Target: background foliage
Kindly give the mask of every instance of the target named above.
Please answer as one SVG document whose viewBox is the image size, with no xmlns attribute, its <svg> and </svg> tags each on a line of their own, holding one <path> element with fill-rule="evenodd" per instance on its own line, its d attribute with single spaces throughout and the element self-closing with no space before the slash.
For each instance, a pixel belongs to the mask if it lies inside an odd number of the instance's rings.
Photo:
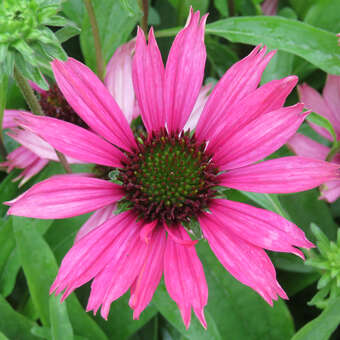
<svg viewBox="0 0 340 340">
<path fill-rule="evenodd" d="M 62 304 L 48 292 L 62 258 L 71 246 L 76 232 L 88 216 L 83 216 L 62 220 L 38 220 L 6 216 L 6 206 L 0 204 L 0 339 L 79 339 L 184 340 L 223 340 L 258 339 L 285 340 L 336 339 L 340 337 L 339 331 L 334 333 L 340 321 L 340 298 L 335 299 L 322 311 L 307 304 L 317 291 L 316 284 L 321 274 L 292 255 L 282 254 L 270 254 L 278 271 L 279 281 L 290 297 L 289 301 L 278 300 L 271 308 L 251 289 L 241 284 L 225 271 L 204 242 L 199 242 L 198 251 L 204 266 L 209 288 L 209 298 L 206 314 L 209 329 L 205 331 L 194 316 L 188 332 L 184 327 L 178 309 L 168 295 L 162 282 L 158 288 L 152 302 L 138 321 L 132 321 L 132 312 L 129 308 L 127 294 L 112 304 L 108 322 L 83 310 L 89 294 L 89 285 L 82 287 Z M 335 34 L 340 31 L 340 0 L 280 0 L 277 16 L 263 16 L 259 0 L 151 0 L 149 4 L 149 24 L 154 26 L 163 57 L 167 55 L 173 36 L 185 22 L 189 7 L 210 13 L 206 32 L 207 58 L 206 80 L 216 82 L 230 65 L 245 56 L 253 46 L 261 43 L 278 51 L 263 75 L 263 82 L 297 73 L 300 83 L 306 82 L 318 90 L 323 89 L 326 73 L 340 75 L 340 51 Z M 331 205 L 317 199 L 319 192 L 315 190 L 292 195 L 260 195 L 230 190 L 227 197 L 272 210 L 290 219 L 306 232 L 309 238 L 316 241 L 309 225 L 315 222 L 330 240 L 335 240 L 340 219 L 340 201 Z M 108 61 L 118 46 L 132 38 L 143 13 L 136 0 L 92 0 L 98 23 L 104 58 Z M 58 33 L 67 54 L 83 61 L 96 72 L 96 67 L 91 28 L 82 0 L 63 1 L 61 15 L 74 24 Z M 0 172 L 0 202 L 12 199 L 35 183 L 54 174 L 63 172 L 60 164 L 51 164 L 22 188 L 12 181 L 18 173 Z M 9 108 L 28 108 L 16 86 L 10 78 L 7 86 L 0 86 L 0 105 Z M 5 147 L 9 152 L 17 145 L 5 135 Z M 301 133 L 314 137 L 312 130 L 305 124 Z M 284 147 L 273 156 L 289 155 L 288 149 Z M 288 99 L 289 103 L 297 102 L 298 98 L 295 91 Z M 332 130 L 328 121 L 319 120 L 318 124 Z"/>
</svg>

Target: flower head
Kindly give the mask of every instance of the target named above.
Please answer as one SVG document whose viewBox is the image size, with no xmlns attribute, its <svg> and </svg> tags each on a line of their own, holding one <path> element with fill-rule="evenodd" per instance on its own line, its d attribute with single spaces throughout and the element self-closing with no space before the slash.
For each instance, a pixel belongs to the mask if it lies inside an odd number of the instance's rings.
<svg viewBox="0 0 340 340">
<path fill-rule="evenodd" d="M 337 138 L 337 142 L 340 143 L 340 76 L 328 75 L 322 96 L 314 89 L 306 84 L 304 84 L 298 87 L 300 98 L 304 102 L 306 107 L 328 119 L 333 127 Z M 331 149 L 301 134 L 298 133 L 289 140 L 288 145 L 297 155 L 305 157 L 311 157 L 320 160 L 325 160 Z M 340 195 L 340 180 L 332 180 L 324 183 L 321 187 L 321 199 L 325 199 L 329 202 L 334 202 Z M 333 138 L 327 130 L 310 122 L 310 126 L 318 133 L 327 140 L 333 141 Z M 340 152 L 336 152 L 331 160 L 334 164 L 340 164 Z"/>
<path fill-rule="evenodd" d="M 199 12 L 191 11 L 186 26 L 177 35 L 171 48 L 165 68 L 151 28 L 147 44 L 142 30 L 138 30 L 132 71 L 134 88 L 145 130 L 143 135 L 134 135 L 120 108 L 105 87 L 87 67 L 71 58 L 66 62 L 55 60 L 52 65 L 58 86 L 71 106 L 92 130 L 88 130 L 53 118 L 21 114 L 21 125 L 39 135 L 60 151 L 71 157 L 112 168 L 112 181 L 91 176 L 59 175 L 37 184 L 21 196 L 10 202 L 9 214 L 43 218 L 64 218 L 95 211 L 92 223 L 83 228 L 74 245 L 65 257 L 50 292 L 63 293 L 62 300 L 78 287 L 93 279 L 87 310 L 97 312 L 100 307 L 102 316 L 107 319 L 111 303 L 129 289 L 131 293 L 130 304 L 136 319 L 150 301 L 163 274 L 169 295 L 177 303 L 186 327 L 190 324 L 191 308 L 205 328 L 204 307 L 207 303 L 208 291 L 203 268 L 195 249 L 196 240 L 192 240 L 188 221 L 198 220 L 204 236 L 223 266 L 241 282 L 253 288 L 271 305 L 278 296 L 287 297 L 277 281 L 274 267 L 264 249 L 293 253 L 303 257 L 298 247 L 313 247 L 299 228 L 275 213 L 225 199 L 217 199 L 215 195 L 216 186 L 266 193 L 285 193 L 307 190 L 338 176 L 338 166 L 321 161 L 299 157 L 289 157 L 256 163 L 283 145 L 297 130 L 307 113 L 302 113 L 303 104 L 281 107 L 298 80 L 293 76 L 274 81 L 257 88 L 263 71 L 274 53 L 258 46 L 246 57 L 229 69 L 211 92 L 195 127 L 194 133 L 184 130 L 201 90 L 206 55 L 204 43 L 205 15 L 201 20 Z M 113 205 L 124 203 L 125 211 L 112 216 Z"/>
<path fill-rule="evenodd" d="M 5 110 L 4 113 L 3 129 L 10 129 L 7 134 L 22 145 L 10 153 L 5 162 L 0 163 L 0 166 L 6 168 L 9 173 L 16 168 L 23 169 L 22 173 L 13 181 L 21 180 L 19 185 L 22 186 L 45 167 L 49 161 L 59 161 L 53 147 L 48 143 L 37 135 L 26 129 L 19 129 L 18 122 L 21 110 Z M 132 71 L 128 72 L 132 67 L 132 56 L 135 46 L 134 40 L 119 47 L 110 60 L 106 70 L 105 84 L 108 89 L 117 102 L 121 103 L 123 112 L 129 122 L 138 115 L 138 110 L 132 85 Z M 48 90 L 44 90 L 34 83 L 30 81 L 30 85 L 38 95 L 40 104 L 44 112 L 47 116 L 60 119 L 88 129 L 86 123 L 79 117 L 68 103 L 56 84 L 51 84 Z M 79 163 L 79 161 L 68 157 L 68 163 Z"/>
</svg>

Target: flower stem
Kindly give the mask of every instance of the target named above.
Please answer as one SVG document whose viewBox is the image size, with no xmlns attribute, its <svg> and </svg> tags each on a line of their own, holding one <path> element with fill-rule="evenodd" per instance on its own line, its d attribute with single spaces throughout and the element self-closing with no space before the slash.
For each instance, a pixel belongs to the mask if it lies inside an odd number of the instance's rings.
<svg viewBox="0 0 340 340">
<path fill-rule="evenodd" d="M 7 154 L 6 149 L 4 145 L 3 138 L 3 133 L 2 129 L 4 116 L 4 110 L 6 105 L 6 101 L 8 84 L 8 76 L 3 74 L 4 75 L 0 75 L 0 155 L 4 158 L 2 159 L 6 159 Z"/>
<path fill-rule="evenodd" d="M 98 77 L 103 81 L 104 81 L 105 73 L 105 64 L 102 52 L 100 38 L 98 26 L 93 6 L 91 0 L 84 0 L 84 1 L 89 18 L 92 30 L 96 55 L 96 59 L 97 73 Z"/>
<path fill-rule="evenodd" d="M 143 30 L 145 34 L 147 34 L 148 28 L 148 14 L 149 10 L 148 5 L 148 0 L 143 0 L 141 1 L 142 5 L 143 15 L 141 22 L 141 25 Z"/>
<path fill-rule="evenodd" d="M 235 9 L 234 0 L 229 0 L 227 1 L 228 3 L 229 17 L 233 17 L 235 14 Z"/>
<path fill-rule="evenodd" d="M 44 113 L 36 97 L 33 92 L 33 91 L 28 82 L 26 79 L 16 67 L 14 67 L 14 78 L 16 81 L 22 93 L 32 112 L 37 115 L 44 115 Z M 67 161 L 64 155 L 59 152 L 60 151 L 55 150 L 60 162 L 64 168 L 67 174 L 68 173 L 72 173 L 70 166 Z"/>
</svg>

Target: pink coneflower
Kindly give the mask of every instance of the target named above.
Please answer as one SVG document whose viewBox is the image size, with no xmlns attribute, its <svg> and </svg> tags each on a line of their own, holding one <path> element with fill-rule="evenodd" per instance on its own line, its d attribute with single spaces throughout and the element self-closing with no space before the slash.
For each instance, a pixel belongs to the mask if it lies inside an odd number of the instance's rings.
<svg viewBox="0 0 340 340">
<path fill-rule="evenodd" d="M 65 62 L 55 60 L 52 65 L 57 83 L 67 100 L 92 131 L 52 118 L 22 114 L 22 125 L 40 135 L 58 150 L 69 156 L 111 168 L 115 175 L 112 181 L 88 176 L 68 175 L 55 176 L 36 185 L 10 203 L 9 214 L 41 218 L 65 218 L 105 208 L 93 224 L 88 224 L 63 260 L 57 277 L 51 288 L 64 299 L 78 287 L 93 279 L 87 310 L 97 312 L 101 306 L 101 316 L 107 318 L 111 303 L 129 289 L 131 293 L 130 304 L 136 319 L 150 302 L 163 273 L 167 291 L 179 307 L 185 326 L 189 327 L 192 308 L 205 328 L 204 307 L 207 302 L 208 290 L 202 265 L 195 251 L 196 240 L 191 239 L 190 221 L 198 220 L 204 236 L 223 265 L 238 280 L 254 289 L 270 304 L 279 297 L 288 298 L 276 279 L 275 269 L 264 249 L 303 255 L 297 247 L 309 248 L 313 246 L 298 227 L 275 213 L 225 199 L 215 199 L 218 186 L 265 193 L 288 193 L 310 189 L 338 176 L 338 166 L 322 161 L 299 157 L 289 157 L 256 163 L 282 146 L 296 131 L 304 119 L 303 104 L 282 108 L 286 98 L 296 84 L 297 78 L 293 76 L 272 81 L 257 89 L 263 71 L 274 53 L 258 46 L 246 57 L 230 68 L 212 91 L 195 128 L 195 134 L 183 130 L 197 100 L 203 79 L 206 55 L 204 41 L 205 15 L 200 21 L 200 13 L 191 11 L 185 28 L 178 33 L 171 48 L 165 68 L 151 28 L 147 45 L 143 32 L 138 30 L 133 67 L 133 83 L 146 133 L 135 137 L 121 110 L 105 87 L 86 66 L 71 58 Z M 117 215 L 112 215 L 112 206 L 119 201 L 127 210 Z"/>
<path fill-rule="evenodd" d="M 298 91 L 301 99 L 305 104 L 306 108 L 310 109 L 328 119 L 331 123 L 335 131 L 338 141 L 340 141 L 340 76 L 328 75 L 322 96 L 314 89 L 306 84 L 304 84 L 298 87 Z M 289 140 L 288 145 L 298 156 L 311 157 L 320 160 L 325 160 L 331 149 L 301 134 L 298 133 Z M 328 201 L 329 202 L 334 202 L 340 195 L 340 180 L 336 180 L 332 181 L 328 181 L 321 186 L 321 194 L 320 198 Z M 327 130 L 314 124 L 310 124 L 313 129 L 322 136 L 332 142 L 333 138 Z M 340 164 L 340 151 L 332 157 L 331 161 L 336 164 Z"/>
<path fill-rule="evenodd" d="M 27 130 L 19 129 L 17 118 L 22 111 L 18 110 L 5 110 L 4 113 L 3 129 L 11 129 L 7 134 L 22 145 L 10 153 L 5 162 L 0 163 L 0 166 L 7 168 L 7 172 L 11 172 L 14 168 L 24 169 L 21 173 L 14 181 L 21 180 L 19 186 L 23 185 L 46 166 L 50 160 L 55 161 L 59 160 L 52 146 L 37 135 Z M 117 49 L 108 64 L 106 71 L 105 84 L 111 94 L 119 104 L 129 123 L 139 114 L 132 83 L 132 58 L 135 46 L 135 41 L 130 41 Z M 30 82 L 31 87 L 36 91 L 39 97 L 39 101 L 44 113 L 48 116 L 60 119 L 77 125 L 85 128 L 89 128 L 86 124 L 74 111 L 67 102 L 57 86 L 52 84 L 48 91 L 43 90 L 34 83 Z M 75 159 L 68 158 L 68 163 L 78 163 Z"/>
</svg>

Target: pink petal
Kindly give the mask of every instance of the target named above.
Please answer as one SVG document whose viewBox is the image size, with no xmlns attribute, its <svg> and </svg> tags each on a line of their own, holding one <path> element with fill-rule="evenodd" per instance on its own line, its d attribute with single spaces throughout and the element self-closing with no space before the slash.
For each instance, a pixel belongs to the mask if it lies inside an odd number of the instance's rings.
<svg viewBox="0 0 340 340">
<path fill-rule="evenodd" d="M 214 212 L 212 208 L 212 214 L 206 214 L 199 216 L 199 221 L 204 235 L 216 256 L 229 273 L 242 283 L 250 287 L 256 291 L 271 305 L 273 304 L 272 300 L 277 300 L 277 295 L 287 299 L 287 296 L 280 286 L 276 279 L 275 269 L 268 256 L 263 249 L 251 244 L 236 235 L 225 226 L 220 225 L 215 223 Z"/>
<path fill-rule="evenodd" d="M 38 116 L 30 114 L 21 114 L 21 126 L 30 130 L 44 139 L 55 148 L 66 155 L 85 162 L 98 164 L 106 166 L 117 167 L 121 167 L 122 152 L 112 145 L 88 130 L 82 128 L 70 123 L 64 121 L 49 117 Z"/>
<path fill-rule="evenodd" d="M 181 238 L 179 233 L 178 233 L 175 231 L 179 228 L 176 224 L 176 226 L 168 226 L 165 222 L 163 225 L 168 234 L 169 239 L 170 238 L 175 242 L 181 245 L 186 246 L 195 246 L 193 245 L 197 244 L 198 240 L 193 240 L 190 238 Z"/>
<path fill-rule="evenodd" d="M 340 76 L 332 75 L 328 74 L 325 86 L 323 90 L 323 95 L 324 99 L 328 105 L 332 112 L 332 121 L 331 121 L 337 134 L 338 138 L 340 138 Z"/>
<path fill-rule="evenodd" d="M 203 111 L 196 128 L 196 133 L 200 140 L 207 140 L 214 131 L 215 128 L 221 124 L 223 125 L 226 110 L 233 105 L 234 105 L 247 95 L 256 89 L 260 81 L 263 72 L 266 66 L 275 52 L 271 52 L 266 55 L 266 48 L 261 49 L 258 45 L 249 55 L 232 66 L 224 75 L 214 88 Z"/>
<path fill-rule="evenodd" d="M 272 160 L 268 160 L 260 163 L 229 171 L 219 176 L 220 181 L 220 185 L 240 190 L 263 193 L 290 193 L 308 190 L 318 186 L 324 182 L 336 179 L 340 179 L 340 164 L 331 163 L 309 158 L 294 156 L 290 156 Z"/>
<path fill-rule="evenodd" d="M 125 194 L 121 192 L 121 187 L 111 182 L 95 178 L 86 177 L 74 174 L 75 175 L 57 175 L 35 185 L 27 191 L 24 194 L 20 199 L 14 201 L 14 203 L 10 203 L 11 207 L 8 212 L 9 215 L 13 215 L 45 219 L 66 218 L 90 212 L 111 204 L 119 200 Z"/>
<path fill-rule="evenodd" d="M 122 45 L 115 51 L 106 68 L 105 85 L 121 109 L 129 124 L 132 120 L 136 102 L 132 79 L 132 61 L 136 43 L 134 39 L 129 42 Z"/>
<path fill-rule="evenodd" d="M 28 80 L 28 82 L 32 89 L 41 94 L 42 93 L 48 92 L 37 85 L 37 84 L 30 80 Z M 45 80 L 47 82 L 45 77 L 43 75 L 43 77 Z"/>
<path fill-rule="evenodd" d="M 270 81 L 259 88 L 251 92 L 242 99 L 229 107 L 227 107 L 223 117 L 223 122 L 219 125 L 215 126 L 209 137 L 208 152 L 216 152 L 219 147 L 223 146 L 223 141 L 244 127 L 252 121 L 264 114 L 281 108 L 285 102 L 287 97 L 291 92 L 299 79 L 295 76 L 290 76 L 282 79 Z"/>
<path fill-rule="evenodd" d="M 172 240 L 172 238 L 168 238 L 164 258 L 164 276 L 166 287 L 170 296 L 177 304 L 180 310 L 186 328 L 190 326 L 191 312 L 191 307 L 193 308 L 196 315 L 200 321 L 204 328 L 208 327 L 204 316 L 204 307 L 207 303 L 208 293 L 208 289 L 202 265 L 197 255 L 194 247 L 189 247 L 183 246 Z M 191 240 L 189 236 L 181 225 L 174 231 L 179 239 Z"/>
<path fill-rule="evenodd" d="M 288 148 L 290 148 L 293 152 L 299 156 L 313 158 L 321 160 L 325 160 L 330 150 L 331 149 L 303 135 L 298 133 L 296 133 L 287 143 Z"/>
<path fill-rule="evenodd" d="M 256 208 L 247 204 L 225 200 L 215 199 L 211 207 L 215 223 L 222 228 L 225 228 L 246 241 L 259 247 L 274 251 L 285 252 L 296 254 L 304 259 L 303 253 L 294 247 L 312 248 L 314 245 L 306 239 L 304 232 L 294 224 L 275 213 L 262 209 Z"/>
<path fill-rule="evenodd" d="M 212 87 L 212 83 L 210 83 L 202 87 L 200 91 L 194 107 L 185 125 L 184 130 L 186 130 L 190 129 L 191 131 L 194 130 L 197 124 L 204 107 L 208 99 L 208 95 Z"/>
<path fill-rule="evenodd" d="M 323 116 L 329 120 L 333 125 L 334 123 L 333 113 L 326 102 L 316 90 L 306 84 L 301 84 L 303 85 L 298 86 L 298 90 L 299 96 L 301 100 L 305 105 L 305 107 Z M 309 123 L 313 129 L 324 137 L 332 141 L 334 139 L 327 130 L 323 128 L 312 123 Z"/>
<path fill-rule="evenodd" d="M 26 148 L 22 146 L 20 146 L 7 155 L 8 172 L 12 171 L 14 168 L 18 168 L 25 169 L 39 159 L 39 157 Z"/>
<path fill-rule="evenodd" d="M 113 216 L 114 211 L 116 208 L 116 203 L 114 203 L 99 209 L 95 211 L 92 215 L 82 226 L 78 232 L 75 239 L 74 243 L 78 242 L 81 239 L 90 232 L 94 229 L 98 227 Z"/>
<path fill-rule="evenodd" d="M 19 186 L 20 187 L 22 186 L 34 176 L 40 172 L 48 163 L 48 160 L 38 158 L 38 159 L 31 164 L 23 170 L 23 171 L 18 177 L 13 180 L 14 181 L 21 179 Z"/>
<path fill-rule="evenodd" d="M 18 127 L 18 124 L 17 119 L 22 112 L 26 113 L 30 113 L 29 112 L 20 110 L 4 110 L 4 113 L 2 125 L 2 129 L 5 129 Z"/>
<path fill-rule="evenodd" d="M 58 158 L 52 146 L 50 145 L 36 134 L 30 131 L 16 128 L 14 128 L 7 133 L 12 139 L 13 139 L 24 146 L 28 150 L 33 153 L 40 158 L 52 160 L 57 161 Z"/>
<path fill-rule="evenodd" d="M 153 28 L 150 29 L 148 43 L 146 44 L 144 33 L 140 28 L 138 28 L 136 46 L 136 52 L 133 61 L 133 82 L 139 106 L 144 124 L 149 134 L 152 130 L 157 131 L 165 125 L 165 117 L 163 97 L 164 89 L 164 67 L 161 55 L 154 36 Z"/>
<path fill-rule="evenodd" d="M 281 147 L 290 138 L 294 135 L 306 116 L 309 112 L 302 113 L 303 104 L 298 104 L 293 106 L 283 108 L 262 115 L 245 126 L 232 135 L 227 138 L 223 138 L 222 147 L 214 154 L 214 159 L 220 170 L 232 169 L 244 166 L 253 163 L 262 159 L 269 155 Z"/>
<path fill-rule="evenodd" d="M 140 313 L 144 310 L 151 300 L 154 293 L 160 281 L 163 271 L 164 254 L 166 243 L 166 234 L 163 228 L 157 228 L 153 233 L 149 244 L 146 258 L 142 268 L 131 288 L 131 296 L 129 302 L 130 307 L 134 310 L 133 317 L 135 319 L 139 319 Z"/>
<path fill-rule="evenodd" d="M 278 4 L 278 0 L 264 0 L 262 4 L 261 5 L 262 10 L 263 14 L 268 16 L 272 16 L 276 15 L 277 11 Z"/>
<path fill-rule="evenodd" d="M 136 144 L 131 130 L 126 119 L 117 104 L 104 85 L 90 69 L 73 58 L 70 58 L 65 62 L 55 59 L 52 63 L 52 67 L 58 85 L 68 102 L 72 107 L 91 129 L 112 143 L 124 149 L 129 150 Z"/>
<path fill-rule="evenodd" d="M 97 228 L 94 229 L 73 245 L 64 258 L 62 262 L 57 276 L 50 289 L 50 294 L 55 291 L 58 294 L 65 290 L 63 297 L 64 299 L 75 289 L 95 277 L 116 257 L 120 242 L 123 238 L 130 234 L 135 232 L 134 216 L 126 212 L 111 218 Z"/>
<path fill-rule="evenodd" d="M 141 240 L 148 244 L 150 241 L 150 234 L 152 235 L 153 230 L 157 227 L 158 221 L 156 220 L 149 223 L 145 224 L 144 224 L 142 228 L 141 227 L 140 236 Z"/>
<path fill-rule="evenodd" d="M 340 196 L 340 180 L 335 180 L 337 181 L 333 181 L 325 182 L 323 186 L 321 186 L 321 194 L 320 199 L 323 199 L 331 203 L 335 202 Z"/>
<path fill-rule="evenodd" d="M 108 263 L 103 269 L 95 278 L 91 286 L 91 292 L 86 311 L 93 310 L 95 314 L 102 304 L 101 314 L 106 320 L 109 313 L 110 306 L 112 302 L 121 296 L 131 287 L 141 270 L 146 258 L 147 250 L 147 245 L 139 239 L 138 231 L 141 226 L 133 220 L 130 225 L 120 234 L 110 246 L 110 253 L 113 255 Z"/>
<path fill-rule="evenodd" d="M 174 41 L 170 50 L 166 66 L 165 75 L 165 89 L 164 95 L 167 124 L 169 131 L 182 130 L 189 116 L 193 109 L 201 88 L 204 75 L 204 71 L 206 56 L 206 52 L 204 42 L 204 32 L 207 15 L 203 16 L 201 20 L 199 11 L 194 13 L 191 7 L 186 27 L 178 33 Z"/>
</svg>

